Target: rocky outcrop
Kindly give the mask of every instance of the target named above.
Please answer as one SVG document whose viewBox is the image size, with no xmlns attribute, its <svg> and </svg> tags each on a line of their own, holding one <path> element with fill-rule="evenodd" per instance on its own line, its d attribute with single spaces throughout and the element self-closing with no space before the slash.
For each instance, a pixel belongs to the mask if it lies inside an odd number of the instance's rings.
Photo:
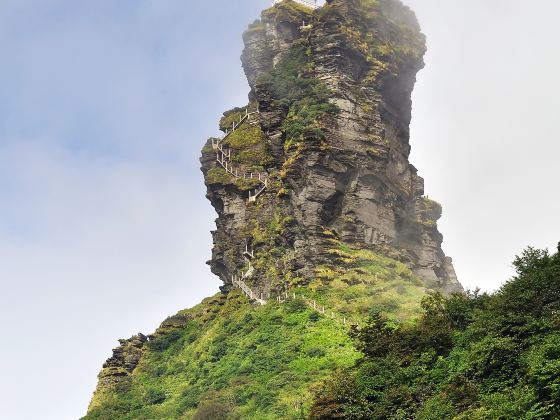
<svg viewBox="0 0 560 420">
<path fill-rule="evenodd" d="M 119 347 L 113 349 L 113 354 L 103 365 L 102 369 L 98 376 L 98 384 L 93 398 L 92 399 L 88 411 L 99 405 L 103 399 L 105 393 L 110 392 L 120 386 L 125 386 L 129 377 L 135 370 L 143 354 L 144 346 L 148 341 L 148 337 L 140 333 L 128 339 L 119 339 Z"/>
<path fill-rule="evenodd" d="M 179 336 L 179 332 L 183 331 L 187 324 L 191 321 L 192 317 L 183 313 L 179 313 L 173 316 L 168 317 L 152 335 L 146 335 L 139 333 L 128 339 L 119 339 L 119 346 L 113 349 L 112 356 L 103 364 L 103 368 L 99 374 L 97 387 L 89 407 L 89 411 L 103 403 L 107 396 L 127 389 L 133 374 L 137 368 L 148 347 L 154 350 L 163 350 L 173 343 Z M 206 299 L 205 302 L 212 301 L 217 304 L 205 307 L 206 312 L 202 314 L 204 318 L 211 318 L 215 315 L 223 298 Z"/>
<path fill-rule="evenodd" d="M 102 382 L 112 381 L 122 376 L 125 376 L 132 372 L 136 367 L 142 355 L 142 348 L 147 341 L 147 337 L 140 333 L 127 340 L 123 339 L 119 340 L 120 346 L 114 349 L 113 350 L 113 355 L 105 363 L 99 377 Z"/>
<path fill-rule="evenodd" d="M 317 267 L 328 266 L 335 270 L 344 270 L 343 265 L 333 255 L 342 247 L 366 248 L 389 254 L 407 263 L 429 288 L 450 292 L 461 291 L 451 261 L 441 250 L 442 237 L 437 228 L 437 221 L 441 216 L 441 206 L 425 197 L 423 180 L 408 160 L 410 152 L 409 131 L 411 116 L 411 94 L 418 72 L 424 65 L 425 41 L 413 13 L 398 0 L 334 0 L 315 12 L 288 1 L 263 12 L 261 20 L 252 24 L 243 36 L 245 47 L 241 60 L 251 88 L 248 107 L 261 113 L 223 143 L 231 151 L 233 164 L 241 171 L 267 171 L 270 180 L 269 187 L 255 204 L 246 202 L 249 187 L 221 171 L 210 143 L 204 148 L 201 160 L 210 200 L 218 214 L 211 268 L 224 282 L 224 291 L 231 287 L 231 279 L 246 263 L 242 253 L 246 246 L 254 250 L 254 286 L 262 292 L 306 283 L 317 277 Z M 224 129 L 243 111 L 238 109 L 225 114 L 220 126 Z"/>
</svg>

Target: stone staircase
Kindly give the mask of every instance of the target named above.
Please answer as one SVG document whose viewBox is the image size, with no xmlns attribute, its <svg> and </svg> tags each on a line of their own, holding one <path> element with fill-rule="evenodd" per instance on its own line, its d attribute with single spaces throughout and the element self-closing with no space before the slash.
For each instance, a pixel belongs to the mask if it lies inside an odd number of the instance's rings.
<svg viewBox="0 0 560 420">
<path fill-rule="evenodd" d="M 345 327 L 350 327 L 354 326 L 360 328 L 360 321 L 354 321 L 346 316 L 337 314 L 333 311 L 322 305 L 318 304 L 315 300 L 311 300 L 301 295 L 299 296 L 294 292 L 285 292 L 282 294 L 277 295 L 275 300 L 282 305 L 290 300 L 302 299 L 306 304 L 310 308 L 324 317 Z M 247 296 L 249 300 L 260 305 L 266 305 L 268 302 L 263 293 L 256 293 L 246 284 L 244 280 L 252 276 L 254 269 L 250 264 L 249 269 L 240 277 L 232 276 L 232 284 L 238 288 Z M 266 297 L 270 298 L 270 294 Z"/>
<path fill-rule="evenodd" d="M 212 139 L 212 146 L 216 153 L 216 161 L 231 175 L 236 178 L 250 179 L 254 179 L 259 181 L 261 185 L 257 188 L 249 192 L 248 202 L 255 202 L 260 195 L 265 191 L 268 185 L 268 179 L 266 174 L 246 172 L 241 171 L 232 164 L 231 155 L 231 149 L 224 148 L 224 141 L 253 115 L 258 114 L 258 111 L 250 112 L 247 109 L 237 122 L 232 123 L 232 127 L 226 131 L 223 137 L 219 139 Z M 262 293 L 258 293 L 252 290 L 245 281 L 254 275 L 255 270 L 251 262 L 254 258 L 254 250 L 250 250 L 248 245 L 245 245 L 245 249 L 242 254 L 245 259 L 248 263 L 248 269 L 241 275 L 232 275 L 231 280 L 233 286 L 237 287 L 247 296 L 250 301 L 260 305 L 267 305 L 270 294 L 266 296 Z M 356 325 L 359 327 L 359 323 L 353 323 L 344 316 L 335 315 L 334 311 L 329 310 L 315 301 L 308 300 L 303 296 L 299 296 L 311 308 L 320 314 L 345 326 Z M 299 297 L 294 293 L 285 292 L 275 297 L 278 303 L 285 303 L 291 298 L 294 300 Z M 308 5 L 304 0 L 296 2 Z"/>
<path fill-rule="evenodd" d="M 251 276 L 254 272 L 254 268 L 250 263 L 248 270 L 240 277 L 232 276 L 232 284 L 237 287 L 248 297 L 250 301 L 254 301 L 260 305 L 264 305 L 268 302 L 264 298 L 262 293 L 258 294 L 252 291 L 252 289 L 243 281 Z"/>
<path fill-rule="evenodd" d="M 224 146 L 224 141 L 241 126 L 244 122 L 248 121 L 251 116 L 259 113 L 259 111 L 249 112 L 247 108 L 244 115 L 240 117 L 239 122 L 232 122 L 232 129 L 227 129 L 223 137 L 219 139 L 212 139 L 212 146 L 216 153 L 216 160 L 225 170 L 229 174 L 238 179 L 251 179 L 258 180 L 260 184 L 255 190 L 250 190 L 249 193 L 248 202 L 255 202 L 258 197 L 265 191 L 268 186 L 268 179 L 267 174 L 241 171 L 232 164 L 231 157 L 231 149 L 226 149 Z"/>
</svg>

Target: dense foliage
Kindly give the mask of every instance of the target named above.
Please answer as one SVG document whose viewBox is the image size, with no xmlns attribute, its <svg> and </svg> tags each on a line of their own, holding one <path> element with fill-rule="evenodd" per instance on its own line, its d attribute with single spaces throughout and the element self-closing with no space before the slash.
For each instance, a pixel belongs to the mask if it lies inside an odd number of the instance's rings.
<svg viewBox="0 0 560 420">
<path fill-rule="evenodd" d="M 426 290 L 404 265 L 396 260 L 367 251 L 341 248 L 338 256 L 344 274 L 324 268 L 319 275 L 323 278 L 306 287 L 292 288 L 299 298 L 282 303 L 273 301 L 262 307 L 253 306 L 237 291 L 207 299 L 201 304 L 167 319 L 145 346 L 140 363 L 131 375 L 121 376 L 116 383 L 104 385 L 95 396 L 87 419 L 236 419 L 302 419 L 307 417 L 312 400 L 312 389 L 322 384 L 334 370 L 353 367 L 360 354 L 348 335 L 349 327 L 340 324 L 343 315 L 349 323 L 366 319 L 368 310 L 374 306 L 391 320 L 407 319 L 418 313 L 419 305 Z M 327 307 L 326 315 L 308 307 L 313 299 L 319 307 Z M 271 232 L 263 230 L 257 240 L 266 241 Z M 282 229 L 282 220 L 278 220 L 270 229 Z M 331 319 L 331 310 L 337 318 Z"/>
<path fill-rule="evenodd" d="M 353 333 L 357 348 L 363 355 L 354 368 L 339 372 L 317 393 L 311 417 L 317 419 L 552 419 L 560 416 L 560 253 L 553 254 L 529 248 L 513 262 L 518 274 L 493 295 L 472 293 L 445 298 L 437 294 L 424 299 L 423 315 L 413 323 L 395 326 L 378 314 L 372 314 L 366 327 Z"/>
<path fill-rule="evenodd" d="M 276 105 L 283 107 L 287 115 L 282 127 L 286 137 L 286 147 L 289 148 L 293 143 L 303 140 L 304 136 L 320 139 L 324 138 L 324 133 L 320 130 L 319 126 L 320 119 L 329 114 L 334 114 L 338 112 L 338 107 L 329 101 L 330 92 L 323 83 L 312 76 L 313 64 L 310 49 L 306 46 L 306 42 L 303 40 L 298 43 L 294 44 L 275 68 L 261 76 L 259 83 L 274 95 Z"/>
<path fill-rule="evenodd" d="M 218 295 L 207 300 L 195 308 L 181 312 L 164 323 L 175 327 L 162 327 L 146 345 L 142 359 L 132 375 L 120 378 L 114 385 L 107 386 L 95 397 L 86 419 L 275 419 L 303 419 L 311 400 L 308 388 L 314 384 L 321 383 L 334 369 L 353 365 L 358 356 L 344 328 L 311 310 L 304 302 L 297 300 L 282 304 L 274 303 L 256 308 L 236 291 L 226 296 Z"/>
</svg>

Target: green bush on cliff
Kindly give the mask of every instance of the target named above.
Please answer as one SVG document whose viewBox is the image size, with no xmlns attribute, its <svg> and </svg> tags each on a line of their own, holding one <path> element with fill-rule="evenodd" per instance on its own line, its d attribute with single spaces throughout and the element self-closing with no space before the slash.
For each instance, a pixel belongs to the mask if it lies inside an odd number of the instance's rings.
<svg viewBox="0 0 560 420">
<path fill-rule="evenodd" d="M 364 356 L 355 367 L 333 377 L 316 395 L 311 417 L 318 419 L 342 418 L 357 419 L 387 418 L 447 419 L 554 419 L 560 416 L 560 252 L 554 255 L 530 248 L 514 261 L 518 275 L 493 295 L 473 293 L 445 298 L 437 294 L 425 299 L 422 308 L 422 316 L 413 323 L 395 325 L 378 313 L 371 317 L 364 329 L 352 332 L 358 349 Z"/>
<path fill-rule="evenodd" d="M 337 113 L 339 108 L 329 101 L 330 92 L 322 82 L 308 75 L 313 68 L 313 64 L 307 47 L 303 44 L 294 44 L 273 70 L 261 76 L 259 83 L 267 87 L 274 97 L 277 105 L 285 108 L 287 115 L 282 127 L 288 140 L 296 141 L 301 140 L 305 130 L 313 128 L 319 131 L 318 123 L 325 115 Z M 324 137 L 323 132 L 319 135 Z"/>
<path fill-rule="evenodd" d="M 120 384 L 96 395 L 95 403 L 85 419 L 137 419 L 141 418 L 176 419 L 205 418 L 225 407 L 232 418 L 255 419 L 300 419 L 302 411 L 308 403 L 310 386 L 325 379 L 332 369 L 351 366 L 358 356 L 344 328 L 323 317 L 310 321 L 312 311 L 304 302 L 297 300 L 284 305 L 272 302 L 262 308 L 249 305 L 246 298 L 235 292 L 228 296 L 208 299 L 203 304 L 179 314 L 186 319 L 183 327 L 157 333 L 145 348 L 143 357 L 133 374 Z"/>
<path fill-rule="evenodd" d="M 233 184 L 241 191 L 247 191 L 257 188 L 261 183 L 256 179 L 245 179 L 243 175 L 253 173 L 257 176 L 258 173 L 264 173 L 266 169 L 273 161 L 269 147 L 264 140 L 264 134 L 258 124 L 251 120 L 245 120 L 243 124 L 240 123 L 249 107 L 238 107 L 225 112 L 220 122 L 220 129 L 231 131 L 234 123 L 237 124 L 235 131 L 229 134 L 222 144 L 226 154 L 231 153 L 231 160 L 227 159 L 229 166 L 239 177 L 234 176 L 226 171 L 217 163 L 206 173 L 205 180 L 208 185 L 224 185 Z M 216 152 L 210 143 L 203 148 L 203 154 L 215 154 Z"/>
<path fill-rule="evenodd" d="M 231 182 L 231 178 L 229 174 L 225 170 L 225 169 L 220 166 L 216 166 L 208 171 L 206 178 L 206 182 L 209 184 L 226 184 Z"/>
</svg>

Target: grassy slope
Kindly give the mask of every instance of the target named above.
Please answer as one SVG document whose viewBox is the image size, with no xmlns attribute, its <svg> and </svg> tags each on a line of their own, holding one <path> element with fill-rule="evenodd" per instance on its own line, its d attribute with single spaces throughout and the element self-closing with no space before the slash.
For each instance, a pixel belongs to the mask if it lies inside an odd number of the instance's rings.
<svg viewBox="0 0 560 420">
<path fill-rule="evenodd" d="M 300 298 L 283 303 L 272 302 L 262 307 L 252 306 L 236 291 L 227 296 L 217 295 L 191 309 L 183 311 L 165 322 L 148 345 L 136 370 L 115 388 L 104 388 L 96 394 L 91 410 L 86 419 L 165 419 L 192 418 L 199 411 L 217 406 L 226 407 L 232 418 L 257 419 L 291 419 L 304 418 L 308 411 L 313 387 L 338 368 L 352 366 L 359 356 L 347 334 L 348 329 L 339 322 L 317 314 Z M 347 251 L 342 255 L 349 261 L 345 275 L 328 274 L 335 277 L 326 285 L 318 282 L 307 288 L 294 289 L 299 295 L 335 311 L 338 320 L 343 316 L 356 320 L 363 320 L 371 308 L 376 307 L 394 319 L 408 318 L 417 313 L 420 301 L 426 291 L 404 265 L 394 260 L 365 251 Z"/>
</svg>

